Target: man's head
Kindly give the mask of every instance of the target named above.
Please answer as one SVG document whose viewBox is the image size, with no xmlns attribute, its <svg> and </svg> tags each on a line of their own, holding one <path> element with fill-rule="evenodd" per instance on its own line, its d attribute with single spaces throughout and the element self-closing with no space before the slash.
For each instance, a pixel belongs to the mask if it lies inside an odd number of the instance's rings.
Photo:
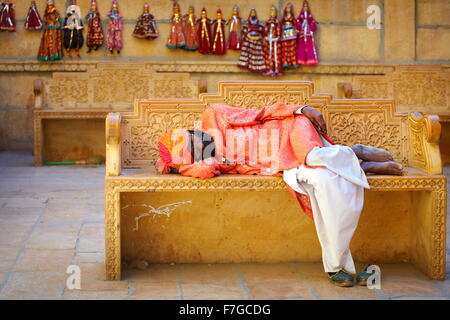
<svg viewBox="0 0 450 320">
<path fill-rule="evenodd" d="M 203 160 L 210 158 L 215 157 L 215 146 L 213 138 L 207 133 L 199 130 L 188 130 L 190 136 L 189 143 L 189 149 L 193 158 L 195 162 Z"/>
</svg>

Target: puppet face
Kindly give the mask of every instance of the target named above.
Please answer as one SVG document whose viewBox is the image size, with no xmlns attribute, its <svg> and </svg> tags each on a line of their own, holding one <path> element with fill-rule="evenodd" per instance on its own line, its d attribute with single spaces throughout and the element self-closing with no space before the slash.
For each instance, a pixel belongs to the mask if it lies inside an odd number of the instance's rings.
<svg viewBox="0 0 450 320">
<path fill-rule="evenodd" d="M 256 10 L 255 9 L 251 9 L 250 13 L 250 17 L 255 18 L 256 18 L 257 14 L 256 15 Z"/>
<path fill-rule="evenodd" d="M 188 12 L 190 15 L 194 14 L 194 7 L 190 6 Z"/>
<path fill-rule="evenodd" d="M 205 10 L 204 9 L 201 13 L 201 17 L 202 19 L 206 19 L 207 18 L 207 14 Z"/>
<path fill-rule="evenodd" d="M 291 3 L 288 3 L 287 7 L 286 5 L 286 12 L 287 14 L 291 14 L 293 11 L 293 5 Z"/>
<path fill-rule="evenodd" d="M 238 7 L 234 6 L 236 7 L 233 7 L 232 14 L 234 16 L 238 16 Z"/>
<path fill-rule="evenodd" d="M 223 13 L 219 12 L 217 14 L 217 19 L 220 20 L 222 19 L 222 14 Z"/>
<path fill-rule="evenodd" d="M 148 14 L 149 12 L 149 6 L 150 5 L 146 4 L 144 6 L 144 13 Z"/>
</svg>

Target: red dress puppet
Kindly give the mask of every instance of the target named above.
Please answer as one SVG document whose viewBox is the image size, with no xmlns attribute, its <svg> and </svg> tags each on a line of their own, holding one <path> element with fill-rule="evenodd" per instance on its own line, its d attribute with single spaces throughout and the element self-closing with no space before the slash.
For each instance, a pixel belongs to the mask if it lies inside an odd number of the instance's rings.
<svg viewBox="0 0 450 320">
<path fill-rule="evenodd" d="M 24 23 L 25 29 L 30 30 L 41 30 L 43 27 L 43 23 L 39 13 L 36 7 L 36 3 L 35 1 L 31 1 L 31 5 Z"/>
<path fill-rule="evenodd" d="M 282 60 L 283 68 L 287 69 L 294 68 L 298 68 L 299 66 L 297 63 L 297 22 L 294 13 L 293 5 L 289 2 L 284 10 L 283 18 L 281 22 L 282 24 L 281 47 L 282 49 Z"/>
<path fill-rule="evenodd" d="M 239 15 L 238 7 L 235 5 L 233 8 L 232 14 L 232 18 L 228 21 L 229 38 L 227 47 L 231 50 L 241 50 L 242 44 L 241 33 L 242 25 L 241 20 L 242 20 Z"/>
<path fill-rule="evenodd" d="M 98 9 L 96 0 L 92 0 L 91 4 L 91 8 L 86 17 L 87 27 L 87 39 L 86 44 L 88 48 L 88 53 L 91 53 L 92 49 L 96 50 L 103 45 L 104 39 L 102 24 L 100 16 Z"/>
<path fill-rule="evenodd" d="M 183 29 L 186 43 L 184 47 L 185 50 L 192 51 L 196 51 L 198 48 L 198 43 L 196 31 L 196 18 L 193 6 L 190 6 L 188 12 L 189 13 L 184 16 L 183 23 Z"/>
<path fill-rule="evenodd" d="M 189 132 L 181 129 L 168 131 L 159 141 L 160 157 L 157 164 L 158 170 L 163 173 L 169 173 L 172 167 L 182 175 L 206 179 L 222 174 L 236 174 L 274 176 L 280 176 L 284 170 L 289 170 L 298 167 L 304 163 L 307 155 L 313 148 L 324 146 L 319 134 L 310 120 L 305 115 L 295 115 L 296 111 L 303 106 L 279 103 L 275 105 L 264 107 L 260 110 L 254 109 L 237 108 L 221 104 L 212 105 L 205 110 L 202 117 L 202 130 L 211 136 L 215 147 L 211 157 L 205 156 L 206 150 L 213 151 L 207 147 L 203 152 L 204 160 L 193 162 L 196 156 L 191 154 L 193 148 L 188 146 Z M 307 196 L 298 194 L 288 188 L 307 214 L 312 218 L 312 210 Z M 322 134 L 325 139 L 331 142 L 326 134 Z"/>
<path fill-rule="evenodd" d="M 238 67 L 244 68 L 250 71 L 255 72 L 264 72 L 266 69 L 264 57 L 263 44 L 263 26 L 260 25 L 255 9 L 251 9 L 249 17 L 246 24 L 243 28 L 243 42 L 242 46 L 241 55 L 238 63 Z"/>
<path fill-rule="evenodd" d="M 207 14 L 205 9 L 203 8 L 201 13 L 201 17 L 197 22 L 197 36 L 199 44 L 199 46 L 198 51 L 202 54 L 207 54 L 211 53 L 212 49 L 211 23 L 210 19 L 207 18 Z"/>
<path fill-rule="evenodd" d="M 137 23 L 133 32 L 133 36 L 137 38 L 144 39 L 155 39 L 158 37 L 159 33 L 154 16 L 150 12 L 150 8 L 147 2 L 146 4 L 145 2 L 143 14 L 139 16 Z"/>
<path fill-rule="evenodd" d="M 226 54 L 226 47 L 225 30 L 225 26 L 226 22 L 222 17 L 222 12 L 219 8 L 217 11 L 217 18 L 218 19 L 214 20 L 213 26 L 212 39 L 213 39 L 212 46 L 212 53 L 216 55 L 222 55 Z"/>
<path fill-rule="evenodd" d="M 117 0 L 113 0 L 111 10 L 106 14 L 109 19 L 107 30 L 106 45 L 111 54 L 113 54 L 115 48 L 119 55 L 123 47 L 123 18 L 121 13 L 120 13 Z"/>
<path fill-rule="evenodd" d="M 43 17 L 44 25 L 44 31 L 41 42 L 38 55 L 38 60 L 46 61 L 53 60 L 58 60 L 62 59 L 63 55 L 62 44 L 62 27 L 60 21 L 60 14 L 56 9 L 53 0 L 48 0 L 46 9 Z"/>
<path fill-rule="evenodd" d="M 185 36 L 183 30 L 183 26 L 182 19 L 180 11 L 180 6 L 176 1 L 173 5 L 173 15 L 171 20 L 171 24 L 170 33 L 166 45 L 169 49 L 184 48 L 186 43 Z"/>
<path fill-rule="evenodd" d="M 6 31 L 13 32 L 16 30 L 16 26 L 15 13 L 14 5 L 11 1 L 7 0 L 2 4 L 0 12 L 0 31 Z"/>
<path fill-rule="evenodd" d="M 305 0 L 303 5 L 303 9 L 297 19 L 299 32 L 297 48 L 297 60 L 298 64 L 307 65 L 314 65 L 318 64 L 318 59 L 315 44 L 314 37 L 314 33 L 317 29 L 317 25 L 315 20 L 312 15 L 309 8 L 308 2 Z"/>
<path fill-rule="evenodd" d="M 266 68 L 266 75 L 276 76 L 282 74 L 281 49 L 280 43 L 281 33 L 281 25 L 277 17 L 277 10 L 273 5 L 271 11 L 271 16 L 266 23 L 264 27 L 264 35 L 265 39 L 264 48 L 264 52 Z"/>
</svg>

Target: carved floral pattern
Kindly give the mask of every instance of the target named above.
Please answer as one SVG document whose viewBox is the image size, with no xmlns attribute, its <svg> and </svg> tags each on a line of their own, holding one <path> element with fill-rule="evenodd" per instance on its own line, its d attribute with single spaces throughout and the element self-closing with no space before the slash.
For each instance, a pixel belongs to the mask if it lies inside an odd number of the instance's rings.
<svg viewBox="0 0 450 320">
<path fill-rule="evenodd" d="M 279 93 L 259 94 L 248 92 L 250 93 L 242 93 L 240 92 L 236 93 L 232 92 L 230 96 L 225 99 L 225 103 L 237 107 L 261 109 L 262 107 L 272 105 L 276 103 L 295 104 L 304 104 L 306 101 L 305 95 L 301 93 L 302 94 L 284 93 Z"/>
<path fill-rule="evenodd" d="M 357 143 L 361 143 L 367 145 L 386 149 L 392 153 L 394 158 L 406 164 L 407 159 L 402 155 L 401 148 L 402 143 L 400 134 L 401 130 L 399 123 L 394 124 L 390 124 L 386 122 L 383 112 L 367 112 L 363 113 L 359 112 L 334 112 L 330 114 L 329 126 L 331 133 L 331 137 L 334 142 L 344 145 L 351 146 Z"/>
</svg>

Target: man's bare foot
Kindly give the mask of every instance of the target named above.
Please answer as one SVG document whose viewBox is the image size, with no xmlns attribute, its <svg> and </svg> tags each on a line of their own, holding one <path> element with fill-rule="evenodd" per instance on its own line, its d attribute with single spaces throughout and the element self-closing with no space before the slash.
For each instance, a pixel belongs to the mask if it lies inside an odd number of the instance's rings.
<svg viewBox="0 0 450 320">
<path fill-rule="evenodd" d="M 351 147 L 354 152 L 358 158 L 364 161 L 386 162 L 394 160 L 391 154 L 386 150 L 374 147 L 370 147 L 362 144 L 355 144 L 355 145 Z"/>
<path fill-rule="evenodd" d="M 399 163 L 393 161 L 381 162 L 367 161 L 365 161 L 361 163 L 361 167 L 364 171 L 366 173 L 371 173 L 383 175 L 402 175 L 403 173 L 403 166 Z"/>
</svg>

